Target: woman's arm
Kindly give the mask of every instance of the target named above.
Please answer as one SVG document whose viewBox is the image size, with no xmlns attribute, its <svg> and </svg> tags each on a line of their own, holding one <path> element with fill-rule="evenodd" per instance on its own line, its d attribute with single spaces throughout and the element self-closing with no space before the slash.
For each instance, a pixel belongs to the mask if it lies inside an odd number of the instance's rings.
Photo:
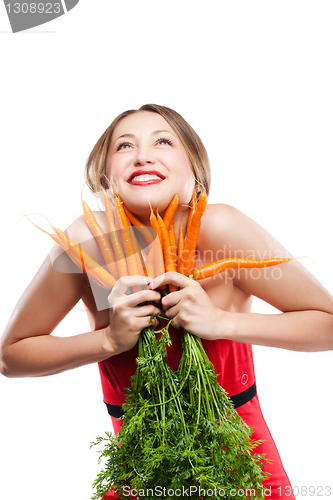
<svg viewBox="0 0 333 500">
<path fill-rule="evenodd" d="M 204 338 L 211 339 L 223 338 L 240 342 L 300 351 L 319 351 L 333 349 L 333 296 L 297 261 L 292 261 L 275 267 L 253 270 L 245 269 L 228 271 L 229 277 L 233 279 L 233 283 L 247 294 L 256 296 L 283 312 L 272 315 L 225 311 L 214 305 L 199 283 L 179 275 L 172 274 L 155 280 L 151 287 L 157 287 L 164 283 L 172 282 L 182 289 L 162 299 L 168 317 L 173 317 L 175 326 L 181 326 Z M 256 223 L 231 206 L 211 205 L 200 234 L 201 243 L 199 250 L 210 249 L 221 258 L 235 257 L 252 258 L 291 257 L 283 246 Z M 229 254 L 222 253 L 226 247 Z M 220 280 L 220 277 L 210 278 Z"/>
<path fill-rule="evenodd" d="M 224 338 L 244 343 L 272 347 L 282 348 L 296 351 L 309 352 L 324 351 L 333 349 L 333 314 L 315 310 L 308 310 L 303 311 L 287 312 L 275 315 L 250 313 L 226 313 L 224 317 L 225 327 L 217 329 L 217 338 Z"/>
<path fill-rule="evenodd" d="M 108 298 L 110 307 L 109 316 L 110 324 L 102 329 L 64 338 L 50 335 L 57 325 L 68 313 L 83 295 L 90 290 L 83 274 L 63 273 L 54 270 L 48 256 L 31 283 L 20 299 L 11 317 L 1 340 L 0 348 L 1 354 L 0 361 L 1 373 L 8 377 L 43 376 L 50 375 L 109 358 L 133 347 L 137 342 L 140 331 L 150 324 L 150 314 L 161 312 L 152 304 L 138 306 L 145 301 L 159 301 L 161 295 L 157 292 L 145 289 L 130 295 L 126 294 L 128 287 L 138 285 L 147 288 L 148 279 L 142 276 L 121 278 L 117 282 Z"/>
<path fill-rule="evenodd" d="M 113 353 L 109 352 L 104 330 L 63 338 L 50 335 L 60 322 L 89 289 L 84 275 L 79 273 L 64 273 L 53 270 L 49 255 L 20 299 L 12 314 L 1 340 L 1 373 L 10 377 L 37 376 L 49 375 L 109 357 Z"/>
<path fill-rule="evenodd" d="M 277 347 L 299 351 L 319 351 L 333 349 L 333 297 L 301 263 L 295 260 L 278 266 L 260 270 L 243 269 L 233 273 L 234 284 L 247 293 L 256 296 L 280 310 L 284 314 L 236 314 L 230 313 L 226 315 L 224 337 L 241 342 L 272 347 Z M 272 257 L 291 257 L 287 250 L 259 225 L 234 208 L 228 207 L 228 216 L 226 220 L 230 242 L 234 252 L 238 250 L 243 251 L 245 257 L 263 258 Z M 271 255 L 267 255 L 268 249 Z M 218 211 L 218 206 L 214 208 Z"/>
<path fill-rule="evenodd" d="M 56 245 L 45 260 L 32 281 L 21 297 L 12 314 L 0 342 L 0 372 L 8 377 L 43 376 L 50 375 L 91 363 L 101 361 L 133 347 L 137 341 L 141 329 L 149 325 L 150 314 L 160 312 L 154 305 L 137 306 L 144 301 L 160 301 L 160 294 L 147 289 L 148 280 L 144 277 L 126 277 L 117 281 L 105 304 L 110 308 L 106 315 L 105 324 L 110 323 L 105 328 L 67 337 L 58 337 L 50 334 L 81 298 L 89 293 L 90 300 L 85 302 L 90 303 L 94 300 L 86 275 L 79 271 L 66 254 Z M 69 235 L 75 242 L 84 242 L 89 248 L 89 253 L 98 260 L 98 247 L 86 226 L 84 219 L 81 217 L 68 228 Z M 133 285 L 140 285 L 145 289 L 129 296 L 126 290 Z M 90 313 L 96 314 L 97 308 Z M 58 258 L 61 254 L 61 265 Z"/>
</svg>

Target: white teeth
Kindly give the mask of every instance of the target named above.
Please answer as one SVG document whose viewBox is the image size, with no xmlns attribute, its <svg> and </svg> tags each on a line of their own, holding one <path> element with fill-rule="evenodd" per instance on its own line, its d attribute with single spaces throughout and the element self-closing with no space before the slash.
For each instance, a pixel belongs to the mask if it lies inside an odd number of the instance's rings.
<svg viewBox="0 0 333 500">
<path fill-rule="evenodd" d="M 161 180 L 162 179 L 158 176 L 154 174 L 143 174 L 134 177 L 131 182 L 136 181 L 146 181 L 150 180 L 155 179 Z"/>
</svg>

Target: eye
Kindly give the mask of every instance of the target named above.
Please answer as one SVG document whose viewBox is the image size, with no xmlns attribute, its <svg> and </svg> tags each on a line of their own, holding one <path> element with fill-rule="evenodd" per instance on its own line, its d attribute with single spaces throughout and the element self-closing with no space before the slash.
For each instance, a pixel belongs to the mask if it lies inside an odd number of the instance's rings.
<svg viewBox="0 0 333 500">
<path fill-rule="evenodd" d="M 157 139 L 156 144 L 164 145 L 168 145 L 172 146 L 173 144 L 171 140 L 164 137 L 159 137 L 161 138 Z"/>
<path fill-rule="evenodd" d="M 117 146 L 117 151 L 121 150 L 122 149 L 126 149 L 132 146 L 131 143 L 125 141 L 121 143 Z"/>
</svg>

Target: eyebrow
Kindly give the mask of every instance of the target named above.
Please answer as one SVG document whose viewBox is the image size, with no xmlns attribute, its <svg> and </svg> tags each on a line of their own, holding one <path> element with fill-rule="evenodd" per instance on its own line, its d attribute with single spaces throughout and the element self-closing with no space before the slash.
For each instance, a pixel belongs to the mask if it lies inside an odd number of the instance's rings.
<svg viewBox="0 0 333 500">
<path fill-rule="evenodd" d="M 119 139 L 124 137 L 135 138 L 135 134 L 129 133 L 125 133 L 117 138 L 116 141 Z M 167 130 L 157 130 L 153 132 L 152 131 L 151 135 L 157 135 L 161 133 L 165 132 L 169 133 L 173 135 L 175 135 L 171 132 Z"/>
</svg>

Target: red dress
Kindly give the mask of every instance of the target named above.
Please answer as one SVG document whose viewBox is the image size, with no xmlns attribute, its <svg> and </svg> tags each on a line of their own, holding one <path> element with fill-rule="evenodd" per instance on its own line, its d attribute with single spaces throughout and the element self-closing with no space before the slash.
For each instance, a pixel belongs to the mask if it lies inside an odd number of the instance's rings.
<svg viewBox="0 0 333 500">
<path fill-rule="evenodd" d="M 221 340 L 209 341 L 202 339 L 203 346 L 216 371 L 219 375 L 218 380 L 230 397 L 247 390 L 251 391 L 255 385 L 255 377 L 252 348 L 250 345 L 227 340 Z M 247 402 L 236 408 L 243 420 L 253 429 L 252 440 L 264 440 L 265 442 L 255 448 L 255 453 L 266 453 L 266 457 L 272 460 L 272 464 L 265 463 L 264 471 L 270 472 L 271 476 L 264 482 L 266 497 L 275 500 L 283 498 L 294 499 L 290 482 L 282 464 L 280 456 L 263 416 L 257 394 Z M 120 354 L 99 363 L 103 395 L 103 399 L 106 404 L 121 406 L 125 400 L 123 389 L 131 386 L 130 377 L 135 373 L 136 367 L 137 348 L 135 347 L 129 351 Z M 169 332 L 173 343 L 168 349 L 168 361 L 173 368 L 177 369 L 181 355 L 181 341 L 182 335 L 180 330 L 170 327 Z M 111 416 L 115 433 L 119 432 L 123 421 Z M 117 499 L 115 492 L 109 492 L 105 500 Z"/>
</svg>

